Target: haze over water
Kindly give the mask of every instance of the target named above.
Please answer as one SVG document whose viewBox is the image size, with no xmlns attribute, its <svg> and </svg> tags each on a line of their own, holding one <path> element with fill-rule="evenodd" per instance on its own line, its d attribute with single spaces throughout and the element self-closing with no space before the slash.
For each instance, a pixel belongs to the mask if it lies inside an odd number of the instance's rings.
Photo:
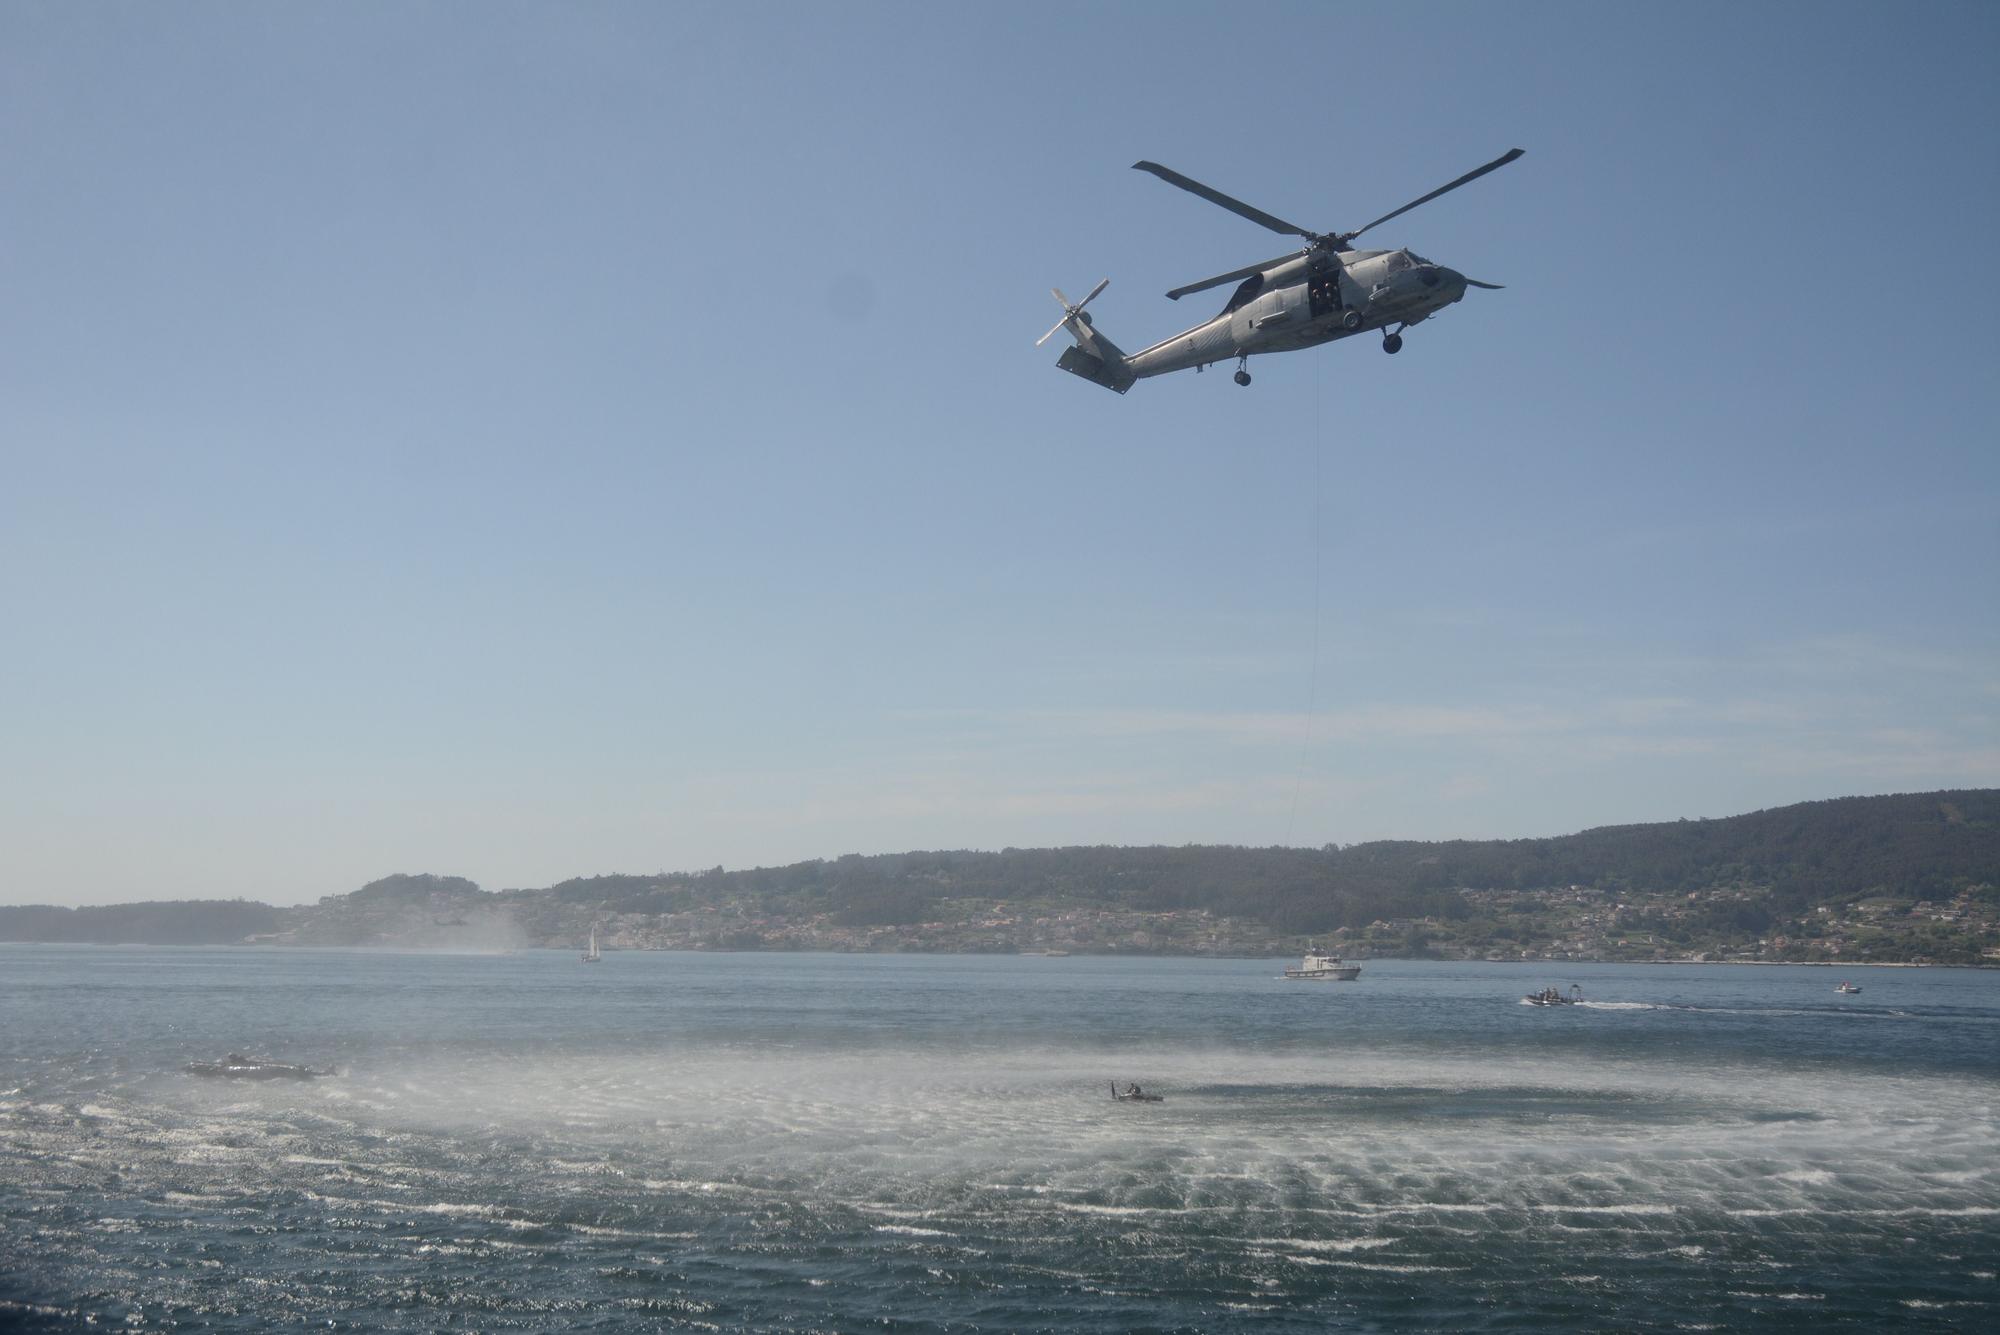
<svg viewBox="0 0 2000 1335">
<path fill-rule="evenodd" d="M 1515 966 L 1370 961 L 1356 984 L 1285 983 L 1277 961 L 617 953 L 586 969 L 567 951 L 475 956 L 289 951 L 0 947 L 0 1326 L 255 1330 L 302 1322 L 359 1328 L 1047 1331 L 1985 1326 L 2000 1306 L 2000 974 L 1952 970 L 1849 970 L 1864 992 L 1840 997 L 1829 969 L 1580 965 L 1556 974 Z M 310 1084 L 205 1082 L 181 1067 L 234 1049 L 338 1071 Z M 1519 1004 L 1531 987 L 1582 984 L 1586 1005 L 1545 1010 Z M 1165 1103 L 1114 1105 L 1108 1081 L 1140 1081 Z"/>
</svg>

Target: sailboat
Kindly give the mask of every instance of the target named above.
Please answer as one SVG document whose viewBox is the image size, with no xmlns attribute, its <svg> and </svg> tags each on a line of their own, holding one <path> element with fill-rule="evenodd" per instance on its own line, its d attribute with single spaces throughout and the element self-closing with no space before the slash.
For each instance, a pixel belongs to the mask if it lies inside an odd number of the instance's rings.
<svg viewBox="0 0 2000 1335">
<path fill-rule="evenodd" d="M 591 930 L 588 948 L 580 957 L 581 961 L 588 964 L 600 963 L 602 958 L 596 940 L 594 925 Z"/>
</svg>

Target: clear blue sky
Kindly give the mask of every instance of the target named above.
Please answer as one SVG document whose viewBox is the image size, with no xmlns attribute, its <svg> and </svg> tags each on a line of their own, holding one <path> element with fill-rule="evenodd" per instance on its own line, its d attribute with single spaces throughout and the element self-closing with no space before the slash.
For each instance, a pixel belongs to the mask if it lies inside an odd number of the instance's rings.
<svg viewBox="0 0 2000 1335">
<path fill-rule="evenodd" d="M 2000 290 L 1991 235 L 2000 216 L 2000 6 L 1981 4 L 812 5 L 4 4 L 0 2 L 0 902 L 92 903 L 205 895 L 307 901 L 397 870 L 465 874 L 494 889 L 601 872 L 748 866 L 908 848 L 1533 836 L 1857 794 L 2000 784 Z M 1518 144 L 1523 160 L 1374 232 L 1490 282 L 1384 358 L 1373 338 L 1256 362 L 1249 391 L 1219 370 L 1144 382 L 1122 399 L 1054 369 L 1052 283 L 1078 295 L 1107 275 L 1099 327 L 1135 348 L 1212 312 L 1220 292 L 1168 303 L 1165 289 L 1284 251 L 1274 236 L 1129 167 L 1150 157 L 1314 229 L 1355 227 Z"/>
</svg>

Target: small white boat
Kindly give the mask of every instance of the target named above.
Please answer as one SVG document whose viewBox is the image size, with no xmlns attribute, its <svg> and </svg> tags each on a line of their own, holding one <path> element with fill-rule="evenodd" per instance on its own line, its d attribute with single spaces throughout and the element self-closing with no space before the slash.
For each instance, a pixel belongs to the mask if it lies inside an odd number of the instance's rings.
<svg viewBox="0 0 2000 1335">
<path fill-rule="evenodd" d="M 1857 994 L 1861 992 L 1861 988 L 1843 980 L 1836 988 L 1836 992 L 1843 994 Z"/>
<path fill-rule="evenodd" d="M 1354 981 L 1361 970 L 1361 965 L 1344 963 L 1339 956 L 1321 953 L 1317 944 L 1310 945 L 1299 967 L 1284 969 L 1284 978 L 1297 980 Z"/>
<path fill-rule="evenodd" d="M 589 964 L 601 963 L 601 955 L 596 940 L 594 926 L 591 931 L 588 948 L 580 957 L 581 962 Z"/>
</svg>

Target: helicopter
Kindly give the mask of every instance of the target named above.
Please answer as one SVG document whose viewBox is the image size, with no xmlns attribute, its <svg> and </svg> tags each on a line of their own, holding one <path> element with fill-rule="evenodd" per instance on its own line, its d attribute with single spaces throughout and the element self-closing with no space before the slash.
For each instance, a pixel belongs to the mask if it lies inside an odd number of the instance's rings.
<svg viewBox="0 0 2000 1335">
<path fill-rule="evenodd" d="M 1402 332 L 1462 298 L 1468 288 L 1498 290 L 1503 286 L 1472 279 L 1408 250 L 1355 250 L 1350 243 L 1369 230 L 1516 160 L 1524 151 L 1518 148 L 1351 232 L 1316 233 L 1283 220 L 1159 164 L 1142 160 L 1133 166 L 1276 232 L 1304 238 L 1303 249 L 1168 291 L 1169 300 L 1241 280 L 1221 313 L 1129 356 L 1095 328 L 1085 308 L 1109 285 L 1105 278 L 1074 304 L 1058 289 L 1050 289 L 1065 315 L 1035 345 L 1039 347 L 1057 332 L 1066 329 L 1075 341 L 1056 362 L 1060 368 L 1122 394 L 1140 379 L 1236 359 L 1235 383 L 1249 386 L 1249 356 L 1304 349 L 1370 330 L 1381 329 L 1383 351 L 1395 355 L 1403 345 Z"/>
</svg>

